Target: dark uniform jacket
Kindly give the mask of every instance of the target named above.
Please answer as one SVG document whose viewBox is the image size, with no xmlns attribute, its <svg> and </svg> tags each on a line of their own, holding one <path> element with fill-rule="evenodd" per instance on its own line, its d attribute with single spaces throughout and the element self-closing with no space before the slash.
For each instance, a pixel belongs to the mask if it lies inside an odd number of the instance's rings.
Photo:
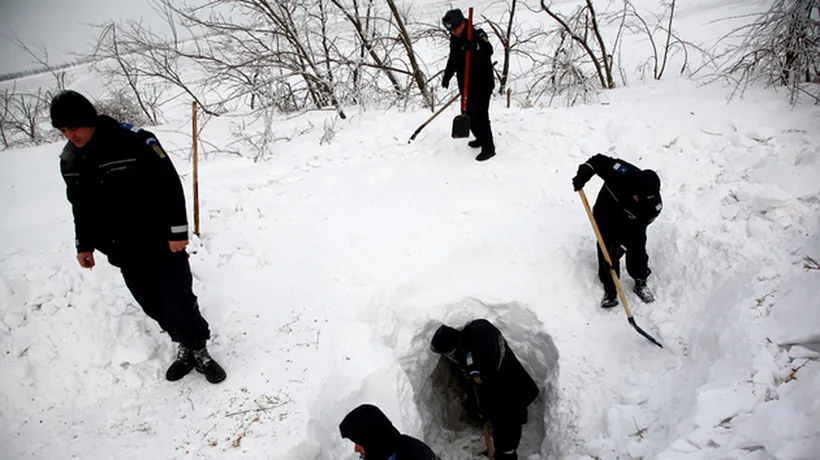
<svg viewBox="0 0 820 460">
<path fill-rule="evenodd" d="M 366 460 L 439 460 L 438 456 L 424 443 L 412 437 L 400 434 L 387 417 L 377 407 L 367 404 L 363 404 L 352 411 L 346 416 L 340 425 L 341 436 L 350 440 L 364 447 Z"/>
<path fill-rule="evenodd" d="M 660 192 L 647 197 L 639 189 L 641 169 L 623 160 L 606 156 L 598 153 L 586 162 L 604 182 L 594 206 L 595 216 L 622 227 L 645 228 L 659 215 L 663 207 Z M 638 195 L 638 202 L 632 197 Z"/>
<path fill-rule="evenodd" d="M 478 394 L 478 402 L 480 413 L 486 418 L 492 419 L 501 418 L 507 419 L 516 418 L 522 424 L 526 422 L 526 407 L 534 401 L 539 393 L 538 387 L 512 351 L 500 331 L 487 320 L 479 319 L 469 323 L 461 330 L 455 355 L 455 359 L 461 369 L 475 384 Z"/>
<path fill-rule="evenodd" d="M 100 116 L 93 138 L 83 148 L 76 148 L 71 142 L 67 143 L 61 155 L 61 171 L 67 187 L 67 196 L 72 206 L 75 225 L 76 246 L 78 253 L 98 250 L 109 256 L 110 264 L 122 267 L 151 260 L 155 256 L 170 252 L 168 241 L 183 241 L 188 239 L 188 224 L 183 187 L 172 163 L 153 134 L 105 116 Z"/>
<path fill-rule="evenodd" d="M 487 93 L 492 92 L 494 85 L 494 76 L 491 58 L 493 50 L 486 33 L 481 28 L 474 28 L 471 39 L 476 43 L 477 49 L 471 52 L 470 77 L 468 89 L 469 93 Z M 466 52 L 461 47 L 467 42 L 466 29 L 461 38 L 451 34 L 450 41 L 450 53 L 444 73 L 443 80 L 448 82 L 456 74 L 459 89 L 463 94 L 463 87 L 466 58 Z"/>
</svg>

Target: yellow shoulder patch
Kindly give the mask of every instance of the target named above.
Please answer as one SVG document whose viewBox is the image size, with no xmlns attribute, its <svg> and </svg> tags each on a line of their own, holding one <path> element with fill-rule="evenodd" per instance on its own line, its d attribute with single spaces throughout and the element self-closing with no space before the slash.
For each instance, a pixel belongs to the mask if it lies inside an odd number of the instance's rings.
<svg viewBox="0 0 820 460">
<path fill-rule="evenodd" d="M 156 143 L 152 143 L 152 147 L 153 149 L 157 154 L 160 158 L 166 158 L 166 154 L 159 144 Z"/>
</svg>

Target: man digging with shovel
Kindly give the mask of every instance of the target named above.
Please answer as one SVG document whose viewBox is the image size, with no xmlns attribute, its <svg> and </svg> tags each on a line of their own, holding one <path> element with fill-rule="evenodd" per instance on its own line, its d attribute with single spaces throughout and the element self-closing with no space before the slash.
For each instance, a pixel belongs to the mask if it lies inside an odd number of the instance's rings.
<svg viewBox="0 0 820 460">
<path fill-rule="evenodd" d="M 572 180 L 574 191 L 579 191 L 596 174 L 603 179 L 604 184 L 599 193 L 593 209 L 594 218 L 600 231 L 601 236 L 611 257 L 615 273 L 620 277 L 620 258 L 626 252 L 626 270 L 635 281 L 634 292 L 646 303 L 651 303 L 656 299 L 647 285 L 647 279 L 651 272 L 648 266 L 648 256 L 646 250 L 647 228 L 662 211 L 662 201 L 660 191 L 660 179 L 654 171 L 648 169 L 643 170 L 621 159 L 597 154 L 578 167 L 577 174 Z M 610 266 L 598 245 L 598 276 L 604 287 L 604 296 L 601 302 L 601 307 L 610 308 L 618 305 L 616 285 L 610 273 Z"/>
<path fill-rule="evenodd" d="M 495 155 L 495 149 L 488 112 L 494 84 L 494 78 L 491 57 L 493 50 L 486 33 L 479 28 L 472 29 L 472 19 L 466 20 L 460 9 L 454 9 L 447 12 L 441 21 L 450 33 L 450 52 L 442 81 L 443 88 L 447 88 L 454 73 L 457 77 L 459 90 L 462 95 L 462 102 L 466 91 L 466 104 L 462 103 L 462 116 L 467 122 L 476 140 L 468 142 L 470 147 L 481 148 L 480 154 L 476 157 L 476 161 L 485 161 Z M 463 128 L 457 126 L 458 119 L 453 128 L 453 137 L 469 137 L 469 132 L 461 132 Z"/>
</svg>

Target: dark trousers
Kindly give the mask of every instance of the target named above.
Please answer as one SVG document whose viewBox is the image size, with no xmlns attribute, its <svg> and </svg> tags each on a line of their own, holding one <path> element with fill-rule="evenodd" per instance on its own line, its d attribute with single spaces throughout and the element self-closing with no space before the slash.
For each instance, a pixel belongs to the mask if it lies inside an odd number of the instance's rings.
<svg viewBox="0 0 820 460">
<path fill-rule="evenodd" d="M 192 290 L 192 276 L 186 251 L 159 255 L 156 259 L 123 267 L 122 272 L 124 280 L 131 293 L 147 315 L 159 323 L 160 327 L 168 333 L 173 341 L 181 343 L 193 349 L 202 349 L 210 336 L 208 324 L 200 313 L 197 299 Z"/>
<path fill-rule="evenodd" d="M 517 460 L 517 449 L 519 445 L 522 433 L 522 427 L 526 420 L 526 408 L 522 408 L 509 413 L 498 413 L 492 420 L 492 434 L 495 459 L 500 460 Z"/>
<path fill-rule="evenodd" d="M 626 223 L 621 219 L 616 220 L 596 209 L 594 215 L 611 258 L 614 268 L 620 279 L 620 259 L 625 250 L 626 258 L 626 268 L 629 275 L 634 279 L 646 279 L 651 273 L 648 264 L 648 255 L 646 251 L 646 227 Z M 598 276 L 606 291 L 611 294 L 615 293 L 616 289 L 607 264 L 599 245 L 596 245 L 598 257 Z"/>
<path fill-rule="evenodd" d="M 494 142 L 489 119 L 489 111 L 490 101 L 492 94 L 492 89 L 488 90 L 472 91 L 468 94 L 466 113 L 470 119 L 472 134 L 481 142 L 483 149 L 489 149 L 494 151 Z"/>
</svg>

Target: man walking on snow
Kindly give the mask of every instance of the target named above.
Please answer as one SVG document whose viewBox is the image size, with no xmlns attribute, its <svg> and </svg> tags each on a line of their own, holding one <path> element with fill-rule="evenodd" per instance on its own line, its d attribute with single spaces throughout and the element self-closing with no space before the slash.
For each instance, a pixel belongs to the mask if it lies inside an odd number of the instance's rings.
<svg viewBox="0 0 820 460">
<path fill-rule="evenodd" d="M 468 400 L 472 399 L 470 406 L 477 407 L 480 418 L 489 421 L 492 427 L 492 436 L 496 460 L 518 460 L 517 450 L 522 433 L 522 427 L 527 421 L 527 408 L 538 396 L 539 390 L 535 383 L 509 347 L 501 332 L 487 320 L 479 319 L 469 323 L 460 330 L 444 325 L 440 326 L 435 333 L 431 343 L 432 351 L 444 356 L 459 367 L 460 371 L 471 383 L 467 392 Z"/>
<path fill-rule="evenodd" d="M 91 269 L 95 266 L 94 250 L 107 254 L 110 263 L 120 268 L 127 287 L 148 316 L 152 318 L 179 344 L 177 358 L 165 373 L 169 381 L 181 379 L 194 368 L 203 373 L 211 384 L 221 382 L 227 376 L 222 368 L 208 353 L 206 343 L 210 336 L 209 326 L 200 313 L 196 297 L 192 291 L 192 276 L 185 248 L 188 244 L 188 227 L 184 193 L 179 178 L 171 161 L 153 134 L 97 113 L 91 102 L 77 92 L 63 91 L 54 97 L 50 109 L 52 123 L 68 140 L 61 155 L 61 169 L 74 215 L 77 259 L 81 267 Z"/>
<path fill-rule="evenodd" d="M 442 20 L 444 26 L 451 33 L 450 42 L 450 51 L 442 82 L 443 88 L 448 88 L 451 78 L 456 75 L 458 82 L 459 91 L 463 96 L 464 88 L 464 79 L 467 50 L 471 53 L 466 113 L 469 116 L 471 127 L 475 140 L 469 142 L 469 146 L 475 148 L 481 148 L 480 154 L 476 157 L 476 161 L 485 161 L 495 155 L 495 147 L 489 119 L 489 108 L 492 92 L 494 88 L 494 77 L 491 59 L 493 49 L 485 32 L 479 28 L 473 29 L 472 40 L 467 40 L 467 23 L 460 9 L 454 9 L 447 12 Z"/>
<path fill-rule="evenodd" d="M 367 460 L 440 460 L 426 444 L 409 436 L 401 434 L 378 407 L 368 404 L 363 404 L 351 411 L 340 424 L 340 430 L 342 438 L 348 439 L 355 443 L 355 452 Z"/>
<path fill-rule="evenodd" d="M 647 285 L 647 279 L 651 272 L 648 266 L 648 256 L 646 250 L 647 228 L 662 211 L 662 201 L 660 191 L 660 179 L 653 170 L 643 170 L 623 160 L 597 154 L 578 167 L 577 175 L 572 180 L 575 192 L 579 190 L 596 174 L 604 180 L 604 184 L 599 193 L 593 209 L 594 216 L 612 261 L 616 273 L 620 278 L 620 259 L 625 251 L 627 272 L 635 280 L 634 291 L 646 304 L 655 301 L 653 294 Z M 600 247 L 598 247 L 598 278 L 603 283 L 605 292 L 601 304 L 602 308 L 610 308 L 618 305 L 616 288 L 610 273 L 610 268 L 605 259 Z"/>
</svg>

